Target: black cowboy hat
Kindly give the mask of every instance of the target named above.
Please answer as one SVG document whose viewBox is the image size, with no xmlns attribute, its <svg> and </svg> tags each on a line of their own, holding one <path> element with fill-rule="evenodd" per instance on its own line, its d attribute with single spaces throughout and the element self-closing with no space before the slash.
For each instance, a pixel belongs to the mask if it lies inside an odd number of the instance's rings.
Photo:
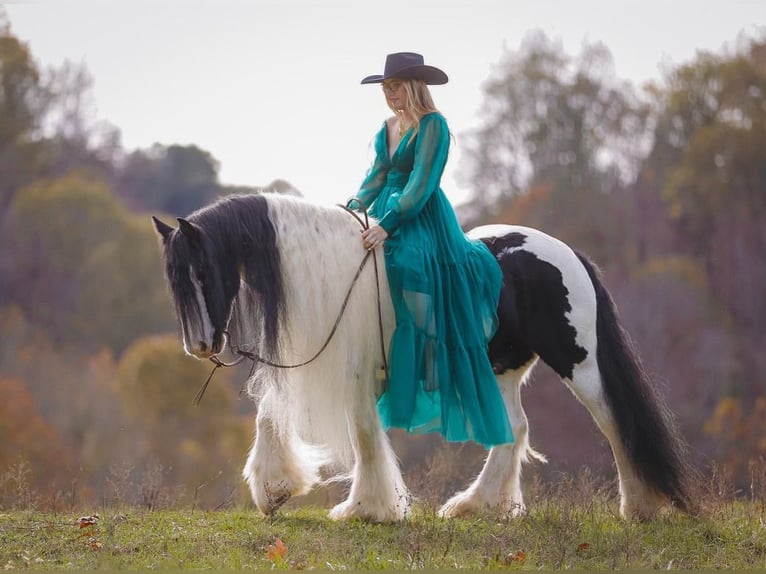
<svg viewBox="0 0 766 574">
<path fill-rule="evenodd" d="M 383 75 L 373 75 L 363 78 L 360 84 L 380 83 L 385 80 L 393 78 L 402 79 L 419 79 L 430 85 L 436 85 L 448 83 L 448 75 L 438 68 L 424 64 L 424 60 L 422 55 L 410 52 L 401 52 L 397 53 L 389 54 L 386 59 Z"/>
</svg>

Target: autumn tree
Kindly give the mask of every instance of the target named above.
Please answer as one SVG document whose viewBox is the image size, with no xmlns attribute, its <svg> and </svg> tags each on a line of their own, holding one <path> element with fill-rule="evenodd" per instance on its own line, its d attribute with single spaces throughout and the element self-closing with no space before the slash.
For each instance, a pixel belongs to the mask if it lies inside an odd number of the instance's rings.
<svg viewBox="0 0 766 574">
<path fill-rule="evenodd" d="M 754 399 L 745 401 L 739 398 L 727 397 L 721 400 L 704 426 L 704 432 L 716 440 L 716 458 L 722 467 L 727 477 L 741 487 L 745 488 L 754 486 L 752 470 L 759 465 L 764 472 L 763 464 L 766 460 L 766 395 L 761 394 Z"/>
<path fill-rule="evenodd" d="M 664 242 L 645 240 L 643 252 L 648 255 L 659 250 L 672 250 L 695 259 L 703 266 L 716 308 L 724 310 L 727 321 L 740 336 L 738 363 L 742 366 L 735 377 L 729 377 L 730 389 L 739 393 L 751 394 L 761 388 L 766 361 L 760 343 L 766 335 L 766 310 L 762 295 L 766 290 L 766 268 L 752 263 L 761 259 L 766 245 L 766 104 L 766 41 L 742 40 L 734 52 L 718 54 L 700 53 L 694 61 L 669 72 L 664 87 L 655 88 L 659 103 L 653 148 L 641 172 L 637 198 L 644 206 L 651 203 L 662 208 L 664 217 L 656 217 L 657 229 L 667 228 Z"/>
<path fill-rule="evenodd" d="M 217 197 L 220 191 L 218 176 L 219 164 L 210 153 L 193 145 L 189 146 L 156 144 L 147 150 L 137 150 L 127 156 L 118 171 L 117 180 L 117 191 L 133 209 L 172 214 L 176 216 L 184 216 L 205 205 Z"/>
<path fill-rule="evenodd" d="M 10 247 L 16 254 L 16 265 L 11 286 L 11 296 L 30 318 L 49 329 L 53 335 L 66 338 L 70 333 L 79 294 L 76 277 L 83 263 L 96 248 L 119 237 L 124 223 L 124 213 L 117 201 L 103 182 L 83 175 L 74 173 L 52 181 L 41 180 L 24 188 L 15 198 L 12 207 L 13 242 Z"/>
<path fill-rule="evenodd" d="M 157 239 L 148 217 L 131 215 L 102 180 L 83 173 L 71 173 L 51 181 L 42 180 L 25 188 L 15 199 L 12 210 L 14 230 L 12 249 L 18 254 L 11 284 L 13 298 L 29 318 L 59 341 L 75 344 L 82 350 L 93 352 L 105 346 L 119 353 L 136 338 L 152 333 L 174 330 L 172 307 L 165 285 Z"/>
<path fill-rule="evenodd" d="M 39 130 L 47 95 L 42 86 L 39 72 L 28 47 L 13 35 L 4 13 L 0 6 L 0 244 L 6 245 L 9 237 L 7 212 L 15 195 L 22 186 L 32 181 L 39 170 L 41 162 L 39 140 Z M 8 278 L 15 264 L 8 248 L 0 250 L 0 304 L 8 302 Z"/>
<path fill-rule="evenodd" d="M 616 78 L 610 52 L 601 44 L 586 45 L 576 60 L 568 57 L 560 46 L 539 33 L 526 38 L 519 51 L 507 53 L 485 88 L 482 126 L 472 133 L 467 156 L 467 178 L 474 192 L 473 203 L 483 206 L 482 219 L 498 220 L 497 214 L 512 208 L 512 200 L 532 191 L 543 199 L 542 209 L 530 210 L 529 201 L 523 219 L 506 219 L 513 222 L 540 227 L 590 252 L 604 265 L 621 259 L 625 226 L 630 223 L 625 211 L 624 188 L 639 167 L 648 108 L 629 84 Z"/>
<path fill-rule="evenodd" d="M 40 128 L 48 98 L 41 82 L 41 76 L 28 47 L 12 34 L 9 23 L 0 14 L 0 175 L 0 215 L 4 214 L 18 189 L 33 178 L 40 166 L 39 149 Z"/>
<path fill-rule="evenodd" d="M 662 193 L 670 215 L 676 223 L 683 241 L 680 247 L 709 262 L 715 237 L 712 232 L 718 220 L 733 218 L 741 222 L 762 219 L 766 211 L 766 199 L 762 192 L 766 187 L 764 142 L 766 138 L 766 43 L 753 42 L 739 48 L 735 54 L 701 53 L 696 60 L 669 73 L 661 96 L 663 100 L 654 136 L 656 153 L 662 152 L 665 164 L 654 170 L 663 179 Z M 658 158 L 650 156 L 646 168 L 654 168 Z"/>
<path fill-rule="evenodd" d="M 4 399 L 0 403 L 0 475 L 22 460 L 29 465 L 38 487 L 44 487 L 50 480 L 50 472 L 56 468 L 66 465 L 66 451 L 59 434 L 42 416 L 36 401 L 20 379 L 0 376 L 0 393 Z"/>
<path fill-rule="evenodd" d="M 225 499 L 234 485 L 239 485 L 238 476 L 244 463 L 247 448 L 251 435 L 252 420 L 235 415 L 236 394 L 233 390 L 229 372 L 219 371 L 209 386 L 199 406 L 195 406 L 192 399 L 210 372 L 210 365 L 185 355 L 177 336 L 156 336 L 137 340 L 126 352 L 119 365 L 120 394 L 131 420 L 135 421 L 138 427 L 134 442 L 139 448 L 138 459 L 145 466 L 157 461 L 166 469 L 165 486 L 184 484 L 188 493 L 193 493 L 197 487 L 206 484 L 204 495 L 208 503 L 218 503 Z"/>
<path fill-rule="evenodd" d="M 157 238 L 150 219 L 146 216 L 129 215 L 121 223 L 119 237 L 112 241 L 105 241 L 94 247 L 84 259 L 76 277 L 79 286 L 73 321 L 76 333 L 81 333 L 85 340 L 96 341 L 120 354 L 137 339 L 150 334 L 176 332 L 173 305 L 165 283 L 163 266 Z"/>
<path fill-rule="evenodd" d="M 65 61 L 62 65 L 45 71 L 44 82 L 50 100 L 45 119 L 45 128 L 42 146 L 45 165 L 43 175 L 49 178 L 60 177 L 73 170 L 86 171 L 111 183 L 115 165 L 123 153 L 121 147 L 121 135 L 118 129 L 109 123 L 96 117 L 96 108 L 92 91 L 93 79 L 85 65 Z"/>
</svg>

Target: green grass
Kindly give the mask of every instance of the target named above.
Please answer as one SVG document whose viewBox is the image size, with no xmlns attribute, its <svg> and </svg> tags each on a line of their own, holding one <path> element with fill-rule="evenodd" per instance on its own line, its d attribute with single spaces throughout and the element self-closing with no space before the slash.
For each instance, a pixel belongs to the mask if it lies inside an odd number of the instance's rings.
<svg viewBox="0 0 766 574">
<path fill-rule="evenodd" d="M 438 519 L 433 509 L 417 505 L 408 521 L 398 524 L 370 524 L 359 521 L 331 522 L 325 509 L 294 507 L 268 520 L 253 510 L 200 511 L 180 510 L 102 512 L 95 526 L 79 528 L 76 513 L 69 515 L 20 511 L 0 513 L 0 569 L 339 569 L 682 569 L 766 569 L 766 512 L 763 502 L 720 502 L 697 517 L 672 513 L 651 522 L 628 522 L 617 517 L 615 501 L 602 499 L 587 503 L 548 499 L 531 503 L 527 515 L 506 520 L 491 516 L 452 520 Z M 280 539 L 287 549 L 282 557 L 272 551 Z"/>
</svg>

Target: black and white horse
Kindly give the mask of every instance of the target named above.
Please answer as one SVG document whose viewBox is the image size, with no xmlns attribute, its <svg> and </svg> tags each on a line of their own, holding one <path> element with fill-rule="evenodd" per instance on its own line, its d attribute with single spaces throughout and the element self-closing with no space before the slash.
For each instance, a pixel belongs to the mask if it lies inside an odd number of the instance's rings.
<svg viewBox="0 0 766 574">
<path fill-rule="evenodd" d="M 467 489 L 454 495 L 440 510 L 442 516 L 453 517 L 489 509 L 512 514 L 525 508 L 520 485 L 521 465 L 531 456 L 541 458 L 529 445 L 528 422 L 521 403 L 521 387 L 539 358 L 550 366 L 587 409 L 610 443 L 617 466 L 622 516 L 648 518 L 666 504 L 689 510 L 688 480 L 691 475 L 684 449 L 667 412 L 643 372 L 618 321 L 614 305 L 592 264 L 560 241 L 532 228 L 503 225 L 476 228 L 468 234 L 485 242 L 497 258 L 505 278 L 499 306 L 499 327 L 489 349 L 516 439 L 515 443 L 492 448 L 478 477 Z M 223 352 L 226 341 L 275 363 L 298 364 L 314 355 L 332 329 L 363 256 L 359 222 L 342 209 L 275 194 L 228 197 L 187 217 L 175 228 L 153 219 L 163 245 L 167 277 L 180 321 L 185 351 L 201 359 Z M 320 481 L 320 471 L 326 468 L 351 477 L 348 498 L 330 511 L 334 519 L 360 517 L 375 521 L 397 520 L 406 517 L 410 500 L 396 457 L 376 413 L 376 399 L 383 385 L 378 375 L 382 362 L 374 266 L 367 265 L 354 285 L 345 312 L 330 343 L 314 361 L 300 368 L 280 369 L 261 364 L 247 385 L 258 404 L 255 439 L 243 472 L 257 507 L 269 515 L 291 496 L 305 494 Z M 379 264 L 384 340 L 388 342 L 394 323 L 384 266 Z"/>
</svg>

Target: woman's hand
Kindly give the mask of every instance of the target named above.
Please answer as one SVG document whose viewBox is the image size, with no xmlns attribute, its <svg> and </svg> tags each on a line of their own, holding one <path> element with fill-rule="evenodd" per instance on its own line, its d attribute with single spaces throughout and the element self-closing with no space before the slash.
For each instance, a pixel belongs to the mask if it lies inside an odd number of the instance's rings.
<svg viewBox="0 0 766 574">
<path fill-rule="evenodd" d="M 363 246 L 366 250 L 371 250 L 382 244 L 388 236 L 388 233 L 379 225 L 375 225 L 363 231 L 361 235 Z"/>
</svg>

